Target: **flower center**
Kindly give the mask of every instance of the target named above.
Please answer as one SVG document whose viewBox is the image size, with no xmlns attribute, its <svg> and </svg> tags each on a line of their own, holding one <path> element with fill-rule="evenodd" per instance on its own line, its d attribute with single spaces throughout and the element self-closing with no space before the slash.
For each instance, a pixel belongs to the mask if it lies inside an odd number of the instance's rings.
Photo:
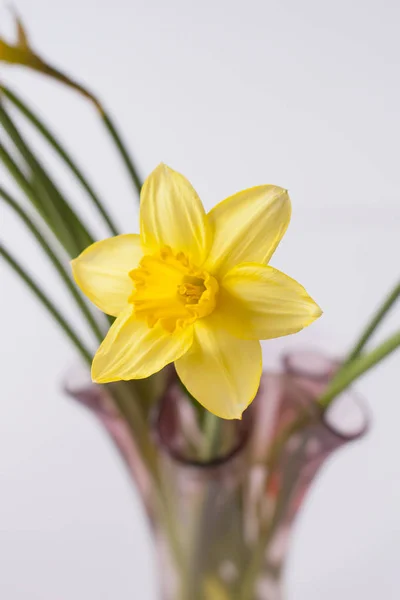
<svg viewBox="0 0 400 600">
<path fill-rule="evenodd" d="M 138 267 L 129 273 L 136 287 L 128 301 L 133 304 L 136 318 L 147 321 L 150 328 L 159 322 L 163 328 L 170 332 L 193 323 L 196 319 L 207 316 L 214 310 L 216 303 L 216 297 L 218 290 L 218 284 L 215 278 L 193 265 L 183 252 L 174 253 L 169 247 L 165 247 L 155 254 L 144 256 L 140 262 Z"/>
</svg>

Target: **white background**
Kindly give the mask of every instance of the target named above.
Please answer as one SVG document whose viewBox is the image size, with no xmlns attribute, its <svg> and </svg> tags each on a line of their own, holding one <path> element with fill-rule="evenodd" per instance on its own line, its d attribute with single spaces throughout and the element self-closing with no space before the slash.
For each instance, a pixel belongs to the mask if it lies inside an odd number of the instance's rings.
<svg viewBox="0 0 400 600">
<path fill-rule="evenodd" d="M 162 160 L 190 178 L 208 208 L 232 192 L 261 183 L 272 183 L 289 188 L 294 208 L 291 226 L 272 263 L 300 281 L 324 309 L 324 317 L 310 329 L 290 339 L 265 345 L 266 364 L 273 364 L 279 349 L 293 344 L 319 346 L 334 353 L 346 350 L 381 298 L 399 276 L 400 191 L 398 181 L 400 155 L 399 8 L 397 0 L 273 1 L 95 0 L 46 1 L 17 0 L 34 44 L 52 61 L 86 82 L 97 92 L 115 116 L 145 176 Z M 1 341 L 0 346 L 0 597 L 5 600 L 102 600 L 155 599 L 156 577 L 151 544 L 140 503 L 111 444 L 92 417 L 59 392 L 63 375 L 76 356 L 60 332 L 4 264 L 0 264 Z M 287 570 L 288 600 L 397 600 L 400 596 L 399 561 L 400 549 L 400 403 L 398 354 L 358 384 L 370 407 L 375 425 L 366 439 L 339 452 L 324 469 L 298 521 Z M 2 67 L 1 76 L 35 105 L 78 156 L 125 231 L 137 230 L 137 210 L 130 184 L 90 106 L 75 95 L 38 76 Z M 73 310 L 50 268 L 16 221 L 1 207 L 1 237 L 52 293 L 58 304 L 73 317 Z M 68 178 L 62 177 L 65 189 L 96 229 L 99 220 L 83 205 L 83 195 Z M 394 312 L 378 339 L 399 326 L 399 311 Z M 12 35 L 9 12 L 1 10 L 1 32 Z"/>
</svg>

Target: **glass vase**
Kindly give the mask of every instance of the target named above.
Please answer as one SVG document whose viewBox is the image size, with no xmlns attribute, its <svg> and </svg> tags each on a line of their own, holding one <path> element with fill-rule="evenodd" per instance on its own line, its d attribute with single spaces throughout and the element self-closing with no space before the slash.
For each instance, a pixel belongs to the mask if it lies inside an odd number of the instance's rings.
<svg viewBox="0 0 400 600">
<path fill-rule="evenodd" d="M 317 408 L 317 399 L 335 372 L 338 363 L 320 354 L 303 352 L 284 355 L 282 373 L 263 373 L 259 393 L 240 421 L 224 422 L 223 441 L 208 461 L 200 460 L 192 449 L 200 433 L 193 418 L 193 408 L 182 393 L 173 372 L 169 372 L 160 399 L 148 408 L 145 423 L 145 446 L 137 437 L 124 413 L 107 387 L 69 380 L 66 390 L 95 413 L 114 440 L 142 496 L 156 548 L 159 564 L 160 600 L 283 600 L 282 573 L 288 551 L 293 522 L 319 469 L 333 451 L 365 434 L 368 422 L 363 405 L 352 391 L 337 399 L 324 415 Z"/>
</svg>

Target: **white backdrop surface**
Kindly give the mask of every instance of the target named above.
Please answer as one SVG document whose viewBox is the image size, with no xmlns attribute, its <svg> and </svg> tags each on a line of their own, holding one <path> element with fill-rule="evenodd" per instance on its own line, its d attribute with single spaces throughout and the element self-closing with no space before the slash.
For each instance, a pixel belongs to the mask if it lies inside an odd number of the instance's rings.
<svg viewBox="0 0 400 600">
<path fill-rule="evenodd" d="M 271 263 L 301 281 L 324 310 L 323 319 L 294 338 L 264 344 L 266 365 L 274 365 L 280 348 L 313 345 L 338 353 L 345 351 L 378 302 L 399 275 L 400 239 L 400 192 L 398 184 L 400 127 L 399 36 L 400 5 L 395 1 L 250 1 L 118 0 L 72 0 L 65 2 L 18 0 L 16 4 L 38 49 L 57 64 L 92 86 L 116 117 L 145 176 L 162 160 L 190 178 L 208 208 L 230 193 L 264 182 L 288 187 L 293 203 L 293 223 Z M 139 500 L 112 446 L 93 418 L 59 392 L 64 373 L 76 357 L 61 333 L 2 262 L 0 266 L 0 309 L 2 317 L 0 355 L 0 598 L 7 600 L 63 600 L 156 599 L 156 575 L 149 535 Z M 287 570 L 287 600 L 397 600 L 400 596 L 399 564 L 400 548 L 400 418 L 399 385 L 400 357 L 396 355 L 357 385 L 368 401 L 375 425 L 366 439 L 339 452 L 324 469 L 298 521 Z M 79 157 L 126 232 L 137 228 L 137 210 L 130 184 L 90 106 L 72 93 L 35 75 L 2 67 L 0 76 L 34 104 Z M 79 324 L 51 269 L 13 217 L 0 206 L 0 236 L 51 291 L 58 304 Z M 76 206 L 98 227 L 98 219 L 84 206 L 82 192 L 60 172 L 60 178 Z M 13 34 L 9 15 L 4 7 L 0 13 L 1 33 Z M 376 339 L 398 326 L 400 311 L 396 310 Z"/>
</svg>

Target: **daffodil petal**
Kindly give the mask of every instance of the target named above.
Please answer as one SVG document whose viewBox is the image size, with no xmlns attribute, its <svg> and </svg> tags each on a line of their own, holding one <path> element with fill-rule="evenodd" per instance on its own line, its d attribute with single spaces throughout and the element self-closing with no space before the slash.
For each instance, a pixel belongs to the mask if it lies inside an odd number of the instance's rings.
<svg viewBox="0 0 400 600">
<path fill-rule="evenodd" d="M 254 340 L 240 340 L 232 336 L 220 326 L 219 319 L 212 316 L 198 320 L 193 327 L 195 332 L 193 344 L 188 352 L 175 362 L 177 372 L 181 380 L 188 390 L 205 408 L 219 417 L 227 419 L 241 418 L 242 413 L 254 398 L 259 386 L 262 369 L 262 361 L 260 343 Z"/>
<path fill-rule="evenodd" d="M 301 285 L 293 279 L 278 270 L 266 265 L 246 263 L 235 267 L 222 278 L 219 300 L 219 312 L 225 325 L 231 333 L 243 339 L 267 339 L 279 337 L 295 333 L 309 325 L 321 315 L 322 311 Z"/>
<path fill-rule="evenodd" d="M 144 183 L 141 194 L 140 221 L 140 233 L 143 246 L 146 253 L 157 251 L 160 247 L 168 246 L 175 251 L 182 251 L 190 258 L 195 265 L 201 266 L 207 256 L 211 241 L 210 229 L 203 206 L 195 190 L 186 178 L 163 164 L 160 164 L 150 175 Z"/>
<path fill-rule="evenodd" d="M 127 234 L 113 237 L 93 244 L 83 251 L 76 259 L 71 262 L 73 274 L 76 282 L 85 295 L 102 311 L 113 316 L 118 316 L 128 304 L 128 300 L 133 290 L 133 282 L 129 276 L 129 272 L 137 267 L 139 262 L 143 255 L 140 242 L 140 236 L 136 234 Z"/>
<path fill-rule="evenodd" d="M 223 274 L 237 264 L 247 262 L 267 263 L 278 245 L 288 226 L 291 214 L 291 204 L 287 191 L 279 187 L 271 185 L 263 185 L 242 191 L 224 200 L 213 208 L 208 215 L 209 221 L 212 229 L 213 243 L 205 267 L 215 273 Z"/>
<path fill-rule="evenodd" d="M 193 326 L 170 334 L 159 325 L 149 328 L 146 322 L 138 320 L 134 317 L 133 307 L 128 307 L 116 320 L 111 327 L 106 337 L 100 346 L 94 358 L 92 365 L 92 380 L 98 383 L 106 383 L 114 381 L 146 378 L 159 371 L 168 364 L 181 357 L 191 346 L 193 339 Z"/>
</svg>

